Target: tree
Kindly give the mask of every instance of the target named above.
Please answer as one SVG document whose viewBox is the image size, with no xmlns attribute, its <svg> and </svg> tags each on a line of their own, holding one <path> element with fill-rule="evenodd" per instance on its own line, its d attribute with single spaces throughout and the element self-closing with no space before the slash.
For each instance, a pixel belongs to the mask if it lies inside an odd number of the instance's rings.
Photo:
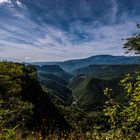
<svg viewBox="0 0 140 140">
<path fill-rule="evenodd" d="M 110 130 L 105 134 L 108 135 L 112 138 L 120 139 L 139 139 L 140 137 L 140 132 L 139 134 L 140 126 L 140 72 L 137 72 L 136 75 L 131 76 L 129 73 L 124 79 L 120 81 L 120 83 L 124 89 L 125 99 L 125 103 L 118 102 L 111 98 L 112 90 L 107 88 L 104 93 L 106 98 L 105 107 L 103 111 L 105 116 L 109 117 L 108 118 L 108 122 L 110 125 Z M 128 53 L 132 51 L 136 54 L 140 54 L 140 33 L 139 33 L 135 35 L 135 36 L 127 38 L 123 48 L 127 50 L 126 52 Z M 137 27 L 140 28 L 140 24 L 138 24 Z"/>
<path fill-rule="evenodd" d="M 30 122 L 31 117 L 33 113 L 33 104 L 28 102 L 29 101 L 23 101 L 22 96 L 21 98 L 21 93 L 23 89 L 22 85 L 25 83 L 24 77 L 31 78 L 36 76 L 31 76 L 35 74 L 34 71 L 31 71 L 31 68 L 25 66 L 21 64 L 18 64 L 10 62 L 0 62 L 0 117 L 0 127 L 13 127 L 17 125 L 21 125 L 23 126 L 28 122 Z M 29 71 L 30 69 L 30 73 Z"/>
<path fill-rule="evenodd" d="M 33 66 L 10 62 L 0 62 L 0 128 L 12 128 L 16 126 L 17 125 L 21 128 L 23 128 L 27 130 L 33 130 L 37 131 L 43 128 L 42 127 L 50 129 L 53 133 L 54 130 L 58 128 L 62 130 L 67 130 L 70 128 L 69 125 L 60 112 L 58 108 L 50 99 L 47 93 L 43 91 L 37 79 L 37 72 L 35 68 Z"/>
<path fill-rule="evenodd" d="M 128 53 L 132 51 L 136 54 L 140 54 L 140 33 L 137 33 L 137 34 L 133 36 L 126 39 L 126 43 L 124 44 L 123 48 L 126 49 L 126 53 Z M 137 24 L 138 29 L 140 29 L 140 24 Z"/>
<path fill-rule="evenodd" d="M 118 138 L 122 137 L 126 138 L 137 139 L 140 137 L 139 128 L 140 130 L 140 77 L 138 73 L 136 77 L 131 76 L 128 74 L 120 83 L 124 89 L 125 99 L 125 103 L 118 102 L 111 98 L 112 90 L 111 90 L 107 88 L 105 91 L 105 95 L 107 100 L 105 103 L 104 113 L 108 118 L 108 122 L 110 125 L 110 129 L 107 133 L 107 134 L 111 134 L 112 138 Z"/>
</svg>

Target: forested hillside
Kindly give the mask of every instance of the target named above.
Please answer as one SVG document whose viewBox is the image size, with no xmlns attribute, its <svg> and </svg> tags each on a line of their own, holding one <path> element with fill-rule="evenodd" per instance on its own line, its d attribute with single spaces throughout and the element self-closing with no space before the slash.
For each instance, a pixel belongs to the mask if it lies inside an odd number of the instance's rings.
<svg viewBox="0 0 140 140">
<path fill-rule="evenodd" d="M 43 91 L 38 81 L 37 80 L 37 73 L 35 68 L 31 66 L 26 66 L 22 64 L 10 62 L 0 62 L 0 99 L 1 107 L 0 114 L 1 112 L 0 127 L 2 128 L 4 127 L 9 128 L 17 126 L 23 127 L 25 129 L 38 131 L 44 128 L 53 131 L 58 128 L 62 130 L 66 130 L 68 126 L 69 126 L 64 118 L 61 114 L 59 109 L 53 104 L 48 95 L 48 94 Z"/>
<path fill-rule="evenodd" d="M 73 76 L 69 73 L 68 73 L 62 69 L 59 65 L 44 65 L 40 66 L 38 65 L 34 65 L 34 66 L 38 71 L 38 73 L 51 74 L 52 74 L 64 80 L 68 80 Z"/>
<path fill-rule="evenodd" d="M 1 106 L 0 113 L 1 117 L 0 121 L 0 125 L 2 129 L 2 133 L 1 138 L 4 139 L 8 137 L 8 139 L 14 138 L 18 135 L 25 137 L 33 137 L 35 136 L 39 138 L 41 134 L 44 138 L 48 135 L 53 138 L 63 137 L 76 139 L 79 132 L 81 138 L 83 134 L 86 134 L 83 139 L 90 139 L 98 137 L 99 138 L 104 139 L 104 137 L 119 138 L 119 137 L 128 138 L 139 139 L 139 122 L 140 124 L 139 115 L 139 80 L 139 73 L 132 77 L 128 74 L 124 80 L 116 79 L 97 79 L 93 77 L 89 76 L 77 76 L 70 81 L 66 81 L 52 74 L 44 74 L 38 73 L 38 77 L 36 69 L 33 66 L 10 62 L 0 62 L 0 92 L 1 96 L 0 101 Z M 35 131 L 32 136 L 31 131 Z M 68 134 L 70 130 L 72 133 Z M 24 133 L 21 135 L 20 132 Z M 39 84 L 38 79 L 40 82 Z"/>
<path fill-rule="evenodd" d="M 124 77 L 127 74 L 134 74 L 135 72 L 140 70 L 140 65 L 136 64 L 130 65 L 126 64 L 128 65 L 119 65 L 115 64 L 117 65 L 90 65 L 86 67 L 78 69 L 77 69 L 71 73 L 76 76 L 77 75 L 84 75 L 90 77 L 94 77 L 100 79 L 105 79 L 120 78 Z"/>
<path fill-rule="evenodd" d="M 83 76 L 78 76 L 74 79 L 73 79 L 69 85 L 69 87 L 73 92 L 73 94 L 75 98 L 74 106 L 76 106 L 87 111 L 99 110 L 103 109 L 104 103 L 104 89 L 107 87 L 113 89 L 114 92 L 113 93 L 112 97 L 121 100 L 123 95 L 123 91 L 121 87 L 120 85 L 119 87 L 119 79 L 111 79 L 109 80 L 97 79 L 93 77 Z"/>
<path fill-rule="evenodd" d="M 56 76 L 53 74 L 46 74 L 38 72 L 38 80 L 39 80 L 43 90 L 46 91 L 51 99 L 59 104 L 71 105 L 72 101 L 72 91 L 67 87 L 68 83 L 69 82 L 61 78 Z"/>
</svg>

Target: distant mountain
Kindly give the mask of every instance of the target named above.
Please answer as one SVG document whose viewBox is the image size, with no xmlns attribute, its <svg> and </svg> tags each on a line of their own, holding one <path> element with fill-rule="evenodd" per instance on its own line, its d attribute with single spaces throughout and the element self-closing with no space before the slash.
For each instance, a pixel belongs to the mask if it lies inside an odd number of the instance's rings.
<svg viewBox="0 0 140 140">
<path fill-rule="evenodd" d="M 67 72 L 66 72 L 58 65 L 46 65 L 38 66 L 40 65 L 35 65 L 33 66 L 37 69 L 38 73 L 40 73 L 44 74 L 42 73 L 47 74 L 52 74 L 64 80 L 67 80 L 71 78 L 73 76 Z"/>
<path fill-rule="evenodd" d="M 83 75 L 97 78 L 102 79 L 108 79 L 117 78 L 121 78 L 127 74 L 134 74 L 135 72 L 140 70 L 140 65 L 138 64 L 130 64 L 120 65 L 116 64 L 118 65 L 90 65 L 86 67 L 82 68 L 80 68 L 72 72 L 72 74 L 76 76 L 77 75 Z"/>
<path fill-rule="evenodd" d="M 140 64 L 140 57 L 138 56 L 120 56 L 104 55 L 98 55 L 94 56 L 82 59 L 71 60 L 62 62 L 35 62 L 31 64 L 38 65 L 58 65 L 66 71 L 68 72 L 72 72 L 72 71 L 77 69 L 79 68 L 86 67 L 86 66 L 95 64 L 98 65 L 108 65 L 112 64 L 110 65 L 123 64 L 121 65 L 128 64 Z"/>
</svg>

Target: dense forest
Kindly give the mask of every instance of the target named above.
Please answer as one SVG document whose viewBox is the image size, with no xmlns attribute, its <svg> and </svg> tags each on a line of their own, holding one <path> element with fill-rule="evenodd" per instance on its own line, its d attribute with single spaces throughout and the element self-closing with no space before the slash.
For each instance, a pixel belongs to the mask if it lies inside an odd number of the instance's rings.
<svg viewBox="0 0 140 140">
<path fill-rule="evenodd" d="M 59 65 L 43 65 L 43 66 L 2 61 L 0 63 L 0 139 L 4 140 L 17 139 L 50 139 L 55 140 L 59 139 L 74 140 L 89 140 L 120 139 L 129 139 L 136 140 L 140 139 L 140 65 L 138 64 L 98 64 L 90 65 L 78 68 L 70 72 L 66 71 Z M 133 51 L 139 54 L 140 46 L 140 33 L 127 39 L 124 48 L 129 51 Z"/>
</svg>

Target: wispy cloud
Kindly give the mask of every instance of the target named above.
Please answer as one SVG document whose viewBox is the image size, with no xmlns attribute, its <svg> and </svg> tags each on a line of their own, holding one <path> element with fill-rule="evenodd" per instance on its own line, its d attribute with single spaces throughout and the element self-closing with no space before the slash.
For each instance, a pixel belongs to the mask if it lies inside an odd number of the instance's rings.
<svg viewBox="0 0 140 140">
<path fill-rule="evenodd" d="M 120 16 L 118 13 L 120 9 L 119 5 L 118 0 L 110 0 L 108 7 L 111 7 L 105 11 L 107 16 L 99 18 L 95 18 L 97 15 L 93 15 L 93 19 L 91 19 L 93 13 L 96 14 L 96 11 L 98 11 L 97 3 L 94 10 L 92 11 L 93 5 L 84 0 L 79 0 L 81 1 L 78 9 L 73 8 L 73 16 L 69 15 L 68 14 L 65 8 L 57 11 L 58 13 L 45 12 L 38 15 L 32 15 L 31 9 L 25 5 L 18 1 L 16 1 L 15 7 L 1 6 L 2 9 L 0 9 L 3 13 L 0 17 L 0 59 L 5 59 L 21 61 L 46 61 L 67 60 L 69 59 L 85 57 L 93 55 L 102 54 L 123 55 L 124 51 L 122 48 L 123 43 L 122 38 L 125 38 L 137 32 L 137 28 L 135 26 L 138 21 L 138 15 L 134 15 L 134 17 L 129 17 L 127 11 L 123 12 Z M 0 3 L 9 2 L 8 0 L 0 0 Z M 42 4 L 41 2 L 38 8 L 41 8 Z M 84 12 L 88 14 L 86 17 L 84 14 Z M 55 22 L 52 24 L 52 18 Z M 56 15 L 56 19 L 54 19 L 54 15 Z M 51 22 L 47 22 L 50 18 Z M 48 6 L 47 9 L 51 8 Z M 58 6 L 57 9 L 61 8 Z M 65 17 L 62 19 L 60 18 Z M 110 17 L 110 19 L 107 18 Z M 57 24 L 54 23 L 57 22 Z"/>
<path fill-rule="evenodd" d="M 9 0 L 0 0 L 0 3 L 5 3 L 5 2 L 9 3 L 11 1 Z"/>
</svg>

